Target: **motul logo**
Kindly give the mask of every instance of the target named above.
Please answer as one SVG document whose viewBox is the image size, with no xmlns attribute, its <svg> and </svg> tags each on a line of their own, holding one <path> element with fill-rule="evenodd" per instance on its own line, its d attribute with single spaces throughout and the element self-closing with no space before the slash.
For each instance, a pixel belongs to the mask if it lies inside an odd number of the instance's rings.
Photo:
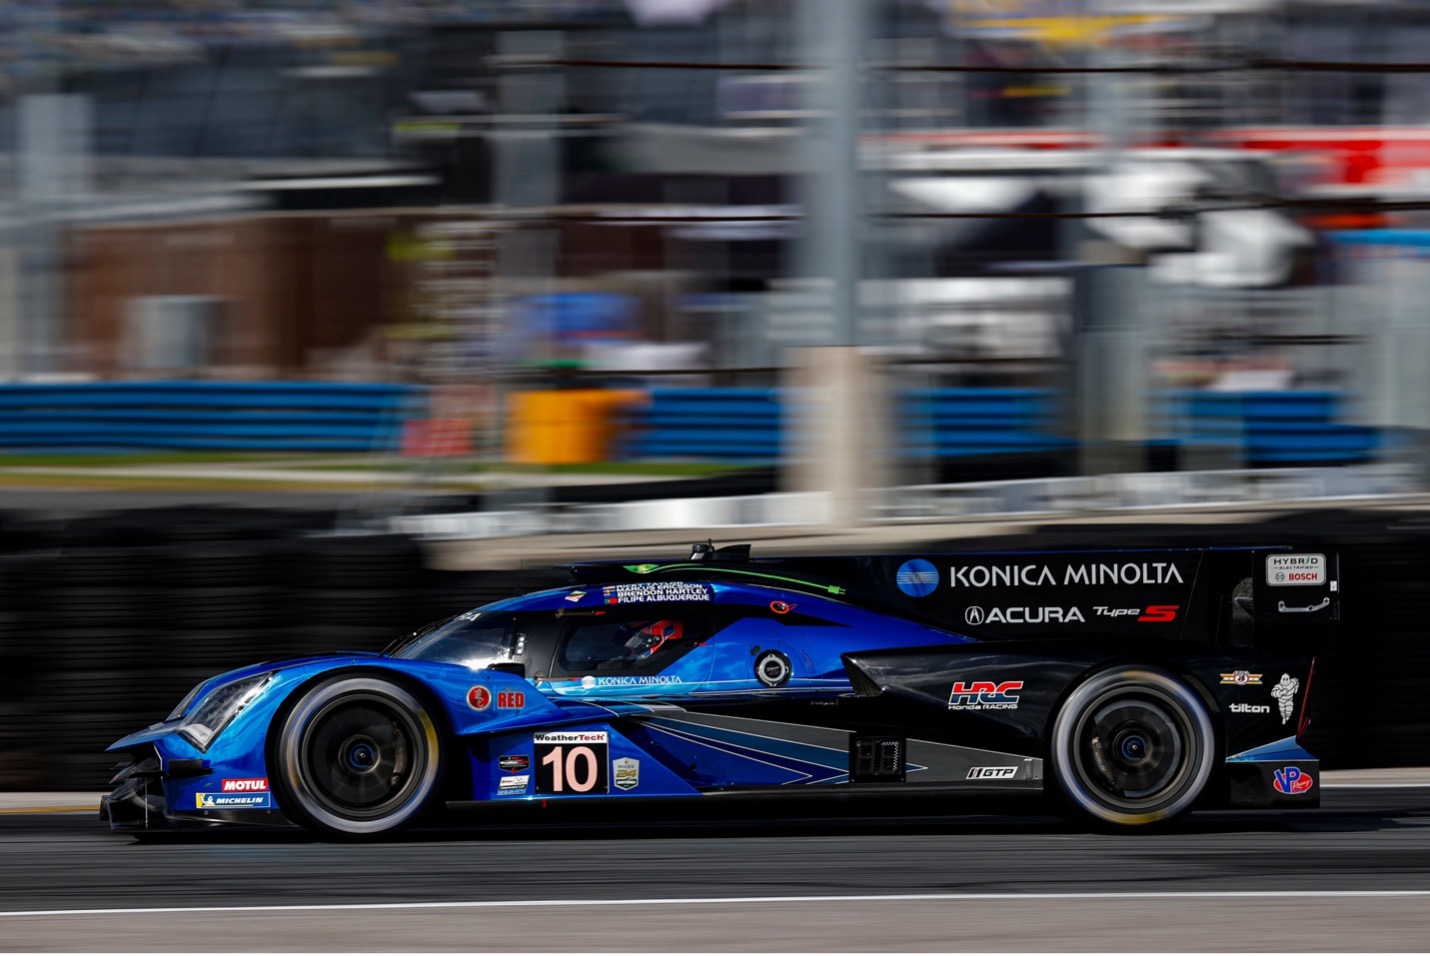
<svg viewBox="0 0 1430 956">
<path fill-rule="evenodd" d="M 269 790 L 268 778 L 246 778 L 242 779 L 226 779 L 222 781 L 222 792 L 264 792 Z"/>
</svg>

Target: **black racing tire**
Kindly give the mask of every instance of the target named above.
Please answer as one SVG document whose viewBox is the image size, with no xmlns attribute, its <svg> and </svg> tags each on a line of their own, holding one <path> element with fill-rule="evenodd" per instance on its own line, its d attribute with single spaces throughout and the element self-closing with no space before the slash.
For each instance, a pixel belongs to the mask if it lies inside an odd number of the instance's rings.
<svg viewBox="0 0 1430 956">
<path fill-rule="evenodd" d="M 379 837 L 410 825 L 430 809 L 442 778 L 444 748 L 441 734 L 426 707 L 407 689 L 378 675 L 348 674 L 327 680 L 304 691 L 282 718 L 273 748 L 274 788 L 281 808 L 292 821 L 330 837 L 348 840 Z"/>
<path fill-rule="evenodd" d="M 1213 775 L 1217 745 L 1215 731 L 1205 704 L 1193 689 L 1167 672 L 1146 666 L 1101 670 L 1075 688 L 1059 709 L 1052 730 L 1049 749 L 1052 772 L 1064 801 L 1074 816 L 1103 828 L 1122 829 L 1168 824 L 1191 811 Z"/>
</svg>

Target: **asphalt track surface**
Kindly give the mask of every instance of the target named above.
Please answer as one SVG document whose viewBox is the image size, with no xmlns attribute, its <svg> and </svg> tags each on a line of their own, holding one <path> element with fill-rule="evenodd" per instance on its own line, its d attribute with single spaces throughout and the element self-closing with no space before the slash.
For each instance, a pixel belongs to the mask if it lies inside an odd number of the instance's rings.
<svg viewBox="0 0 1430 956">
<path fill-rule="evenodd" d="M 712 823 L 611 811 L 597 818 L 515 815 L 462 828 L 416 831 L 378 845 L 329 844 L 291 833 L 200 834 L 146 842 L 111 833 L 91 813 L 5 812 L 0 819 L 0 951 L 256 951 L 686 951 L 1424 951 L 1430 947 L 1430 785 L 1327 788 L 1320 810 L 1291 813 L 1204 813 L 1165 833 L 1097 834 L 1066 824 L 1040 806 L 952 806 L 900 801 L 827 807 L 813 819 L 806 803 L 723 808 Z"/>
</svg>

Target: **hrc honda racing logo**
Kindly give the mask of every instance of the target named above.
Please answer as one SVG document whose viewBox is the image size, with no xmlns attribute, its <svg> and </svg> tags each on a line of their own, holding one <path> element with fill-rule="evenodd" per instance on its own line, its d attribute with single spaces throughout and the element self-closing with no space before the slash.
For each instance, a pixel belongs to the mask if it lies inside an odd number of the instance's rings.
<svg viewBox="0 0 1430 956">
<path fill-rule="evenodd" d="M 1017 709 L 1019 698 L 1016 692 L 1024 688 L 1021 680 L 996 683 L 991 681 L 954 681 L 948 705 L 949 710 L 983 711 L 988 710 L 1008 710 Z"/>
</svg>

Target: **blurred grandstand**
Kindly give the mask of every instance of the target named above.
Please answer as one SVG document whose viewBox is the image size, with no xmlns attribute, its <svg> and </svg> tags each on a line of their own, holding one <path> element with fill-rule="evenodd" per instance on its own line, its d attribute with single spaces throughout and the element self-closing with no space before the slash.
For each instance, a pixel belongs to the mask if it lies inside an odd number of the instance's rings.
<svg viewBox="0 0 1430 956">
<path fill-rule="evenodd" d="M 50 1 L 9 4 L 0 15 L 4 237 L 0 244 L 0 375 L 16 384 L 183 380 L 400 384 L 415 389 L 397 413 L 345 444 L 542 465 L 619 458 L 776 463 L 807 452 L 831 428 L 799 410 L 791 349 L 844 345 L 874 359 L 868 377 L 836 387 L 883 395 L 872 452 L 886 461 L 879 483 L 1197 468 L 1419 462 L 1430 338 L 1421 311 L 1430 151 L 1426 8 L 1411 2 L 1324 3 L 1307 0 L 837 0 L 503 0 L 275 3 Z M 21 449 L 179 448 L 173 411 L 104 397 L 98 422 L 125 421 L 106 443 L 91 427 L 50 428 L 61 416 L 33 389 L 9 406 L 35 418 L 0 441 Z M 244 447 L 294 448 L 291 434 L 251 418 Z M 857 41 L 839 52 L 835 25 Z M 857 76 L 852 95 L 830 80 Z"/>
</svg>

